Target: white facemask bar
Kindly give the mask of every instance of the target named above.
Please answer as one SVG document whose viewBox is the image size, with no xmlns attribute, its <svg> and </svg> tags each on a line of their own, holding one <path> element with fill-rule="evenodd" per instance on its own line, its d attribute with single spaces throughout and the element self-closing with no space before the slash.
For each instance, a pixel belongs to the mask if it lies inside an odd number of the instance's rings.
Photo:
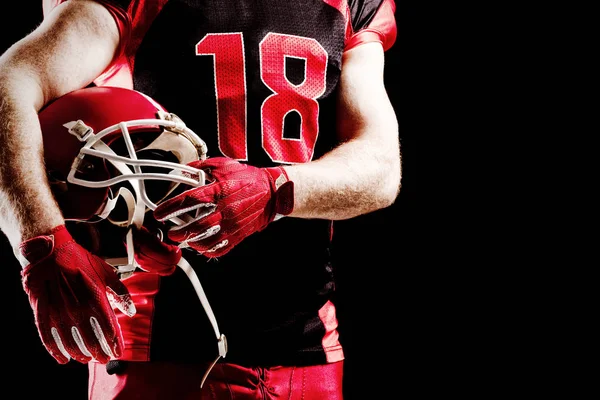
<svg viewBox="0 0 600 400">
<path fill-rule="evenodd" d="M 143 180 L 165 180 L 195 186 L 204 185 L 205 175 L 204 171 L 181 164 L 171 162 L 147 159 L 138 160 L 129 132 L 129 127 L 156 125 L 161 126 L 183 135 L 198 149 L 199 157 L 202 160 L 206 158 L 206 144 L 192 131 L 179 120 L 173 121 L 158 119 L 142 119 L 117 123 L 95 134 L 92 129 L 81 120 L 70 122 L 64 125 L 69 131 L 81 141 L 85 143 L 78 156 L 74 161 L 67 179 L 71 183 L 94 188 L 108 187 L 121 182 Z M 89 181 L 75 177 L 77 170 L 86 154 L 125 164 L 134 166 L 135 173 L 125 173 L 121 170 L 121 175 L 102 181 Z M 107 151 L 106 144 L 101 140 L 106 136 L 116 131 L 120 131 L 124 139 L 130 158 L 120 156 L 111 151 Z M 141 173 L 140 166 L 149 166 L 169 169 L 170 173 Z M 147 206 L 152 209 L 156 208 L 155 204 L 149 200 L 144 190 L 142 195 Z M 190 175 L 197 178 L 186 177 Z"/>
<path fill-rule="evenodd" d="M 127 188 L 121 188 L 113 200 L 109 202 L 109 206 L 101 214 L 105 219 L 116 205 L 116 200 L 120 195 L 126 202 L 129 214 L 127 225 L 142 226 L 146 206 L 153 210 L 158 206 L 147 197 L 143 180 L 150 179 L 166 180 L 190 185 L 195 187 L 204 185 L 205 179 L 204 171 L 181 164 L 156 160 L 139 160 L 136 153 L 127 127 L 155 125 L 164 126 L 184 135 L 199 149 L 199 155 L 202 160 L 206 158 L 206 145 L 194 132 L 189 129 L 179 120 L 175 122 L 165 120 L 149 119 L 143 119 L 119 123 L 105 129 L 97 134 L 81 121 L 65 124 L 71 133 L 86 143 L 73 163 L 67 180 L 71 183 L 94 188 L 108 187 L 114 184 L 127 181 L 132 185 L 135 196 Z M 197 275 L 187 260 L 182 257 L 178 265 L 186 274 L 190 280 L 196 292 L 215 333 L 218 343 L 218 355 L 205 374 L 202 380 L 201 387 L 204 383 L 211 369 L 221 357 L 225 358 L 227 351 L 227 341 L 225 335 L 221 334 L 214 314 Z M 86 154 L 106 159 L 121 172 L 120 176 L 102 181 L 91 181 L 80 179 L 75 177 L 79 165 Z M 130 158 L 119 156 L 105 143 L 101 139 L 118 129 L 122 133 Z M 116 266 L 121 272 L 132 272 L 137 266 L 133 254 L 133 241 L 131 228 L 126 235 L 128 253 L 126 265 Z M 171 169 L 171 173 L 164 174 L 156 173 L 142 173 L 140 166 L 151 166 Z M 179 225 L 188 222 L 179 218 L 175 218 L 171 221 Z M 198 180 L 179 175 L 186 172 L 194 176 L 198 176 Z M 128 165 L 133 166 L 133 173 Z"/>
</svg>

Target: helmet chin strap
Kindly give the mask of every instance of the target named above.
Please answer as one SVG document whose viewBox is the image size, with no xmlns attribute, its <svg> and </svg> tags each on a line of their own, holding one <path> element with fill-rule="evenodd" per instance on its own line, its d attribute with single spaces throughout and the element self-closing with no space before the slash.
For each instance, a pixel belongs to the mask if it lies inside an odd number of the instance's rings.
<svg viewBox="0 0 600 400">
<path fill-rule="evenodd" d="M 143 179 L 131 179 L 130 183 L 134 193 L 126 187 L 121 187 L 115 196 L 109 199 L 99 217 L 110 220 L 109 216 L 115 207 L 119 198 L 123 199 L 127 205 L 128 217 L 127 221 L 115 223 L 118 225 L 129 228 L 126 235 L 127 251 L 127 262 L 123 264 L 123 259 L 107 259 L 106 261 L 113 265 L 124 278 L 130 276 L 135 269 L 139 267 L 134 257 L 133 232 L 132 226 L 142 227 L 147 206 L 154 204 L 147 198 Z M 216 318 L 197 275 L 187 260 L 182 256 L 178 264 L 188 277 L 194 288 L 208 318 L 212 326 L 218 342 L 218 355 L 205 373 L 201 382 L 202 387 L 208 375 L 221 356 L 225 359 L 228 349 L 227 341 L 225 335 L 220 332 Z M 133 173 L 141 174 L 140 165 L 133 164 L 134 171 L 132 172 L 128 165 L 113 158 L 106 159 L 124 175 L 129 176 Z M 132 143 L 125 124 L 121 123 L 121 128 L 124 133 L 125 142 L 130 156 L 134 161 L 138 159 Z M 116 155 L 112 149 L 102 141 L 98 139 L 93 146 L 96 150 Z M 179 225 L 186 222 L 180 219 L 171 221 Z M 85 182 L 78 181 L 77 184 L 85 185 Z"/>
</svg>

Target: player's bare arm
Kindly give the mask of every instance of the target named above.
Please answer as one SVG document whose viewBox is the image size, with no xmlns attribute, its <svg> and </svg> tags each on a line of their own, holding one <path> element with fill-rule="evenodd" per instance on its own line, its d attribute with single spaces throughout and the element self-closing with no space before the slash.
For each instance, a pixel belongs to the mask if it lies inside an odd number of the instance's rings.
<svg viewBox="0 0 600 400">
<path fill-rule="evenodd" d="M 385 89 L 383 77 L 384 49 L 380 43 L 362 44 L 344 54 L 337 108 L 337 138 L 340 144 L 332 151 L 313 162 L 268 168 L 258 168 L 229 159 L 218 157 L 192 165 L 207 171 L 210 184 L 187 191 L 161 204 L 153 213 L 160 222 L 192 212 L 191 221 L 169 231 L 169 237 L 209 257 L 220 257 L 228 252 L 250 234 L 264 229 L 279 215 L 308 219 L 348 219 L 389 206 L 394 202 L 399 192 L 401 177 L 401 162 L 397 119 Z"/>
<path fill-rule="evenodd" d="M 383 81 L 384 55 L 382 46 L 378 43 L 368 43 L 347 51 L 344 56 L 338 103 L 338 134 L 341 144 L 335 149 L 318 160 L 308 163 L 285 167 L 290 180 L 294 182 L 294 209 L 290 216 L 304 218 L 321 218 L 337 220 L 350 218 L 392 205 L 398 195 L 401 179 L 401 161 L 397 119 L 387 94 Z"/>
<path fill-rule="evenodd" d="M 72 359 L 85 363 L 94 359 L 103 364 L 123 354 L 124 341 L 117 320 L 114 307 L 130 317 L 137 312 L 128 291 L 112 267 L 99 257 L 86 250 L 73 239 L 48 184 L 43 163 L 43 143 L 39 114 L 44 106 L 60 96 L 86 86 L 107 68 L 114 56 L 119 40 L 117 25 L 107 10 L 96 3 L 85 1 L 70 1 L 52 11 L 45 21 L 30 34 L 8 49 L 0 58 L 0 140 L 3 144 L 0 151 L 0 227 L 10 241 L 23 268 L 21 272 L 23 287 L 28 296 L 40 337 L 48 352 L 62 365 Z M 105 290 L 107 296 L 99 296 Z"/>
<path fill-rule="evenodd" d="M 69 92 L 86 86 L 108 66 L 113 58 L 119 42 L 119 33 L 114 19 L 102 5 L 91 1 L 73 0 L 56 7 L 34 31 L 7 50 L 0 58 L 0 142 L 4 144 L 0 148 L 0 227 L 14 247 L 24 240 L 47 232 L 65 222 L 48 186 L 42 159 L 42 137 L 37 113 L 48 102 Z"/>
</svg>

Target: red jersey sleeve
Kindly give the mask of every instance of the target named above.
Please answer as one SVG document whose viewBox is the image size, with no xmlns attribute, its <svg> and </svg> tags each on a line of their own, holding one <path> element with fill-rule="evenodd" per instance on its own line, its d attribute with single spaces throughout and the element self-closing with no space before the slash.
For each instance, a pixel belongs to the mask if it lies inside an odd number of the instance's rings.
<svg viewBox="0 0 600 400">
<path fill-rule="evenodd" d="M 350 17 L 350 32 L 347 38 L 344 51 L 346 51 L 368 42 L 380 42 L 385 50 L 389 50 L 395 42 L 397 34 L 397 29 L 395 16 L 396 6 L 394 0 L 350 0 L 348 5 Z"/>
</svg>

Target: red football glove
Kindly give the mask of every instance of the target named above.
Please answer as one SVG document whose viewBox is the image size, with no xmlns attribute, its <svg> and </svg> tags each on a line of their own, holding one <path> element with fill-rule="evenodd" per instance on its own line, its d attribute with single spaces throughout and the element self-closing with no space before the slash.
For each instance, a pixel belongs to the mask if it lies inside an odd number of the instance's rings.
<svg viewBox="0 0 600 400">
<path fill-rule="evenodd" d="M 61 364 L 65 364 L 72 358 L 83 363 L 89 362 L 92 358 L 102 363 L 106 363 L 112 358 L 122 355 L 123 339 L 112 305 L 131 317 L 135 314 L 135 307 L 127 290 L 112 267 L 100 258 L 92 254 L 75 242 L 63 224 L 55 228 L 47 235 L 35 237 L 24 242 L 18 247 L 21 253 L 21 262 L 26 265 L 22 272 L 23 286 L 34 312 L 35 322 L 42 341 L 49 353 Z"/>
<path fill-rule="evenodd" d="M 246 237 L 257 231 L 261 231 L 279 215 L 289 215 L 293 209 L 293 182 L 289 181 L 286 172 L 282 167 L 258 168 L 224 157 L 218 157 L 190 163 L 190 166 L 204 170 L 208 181 L 207 185 L 188 190 L 177 196 L 164 202 L 154 210 L 155 219 L 164 222 L 191 212 L 196 213 L 191 221 L 171 229 L 168 233 L 170 239 L 192 248 L 208 257 L 217 257 L 225 254 Z"/>
<path fill-rule="evenodd" d="M 162 242 L 158 236 L 150 232 L 146 227 L 143 226 L 138 229 L 135 229 L 133 233 L 134 253 L 134 257 L 140 268 L 147 272 L 154 273 L 163 276 L 167 276 L 173 274 L 182 256 L 181 249 L 177 246 Z"/>
</svg>

